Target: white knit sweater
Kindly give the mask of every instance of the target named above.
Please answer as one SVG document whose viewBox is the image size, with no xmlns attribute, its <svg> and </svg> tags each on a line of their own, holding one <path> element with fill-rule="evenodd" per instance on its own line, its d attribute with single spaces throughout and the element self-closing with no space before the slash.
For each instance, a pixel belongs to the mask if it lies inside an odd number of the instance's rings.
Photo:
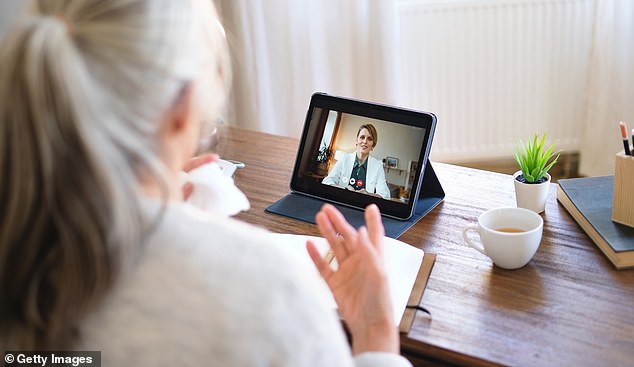
<svg viewBox="0 0 634 367">
<path fill-rule="evenodd" d="M 182 203 L 170 203 L 162 221 L 144 244 L 138 261 L 122 276 L 101 307 L 82 323 L 79 350 L 102 350 L 102 366 L 183 366 L 328 366 L 412 366 L 403 357 L 386 353 L 364 353 L 353 358 L 335 312 L 308 290 L 313 289 L 318 274 L 312 269 L 301 269 L 274 244 L 266 242 L 261 229 L 230 219 L 215 216 Z M 158 208 L 158 202 L 150 201 L 146 208 L 148 212 Z"/>
</svg>

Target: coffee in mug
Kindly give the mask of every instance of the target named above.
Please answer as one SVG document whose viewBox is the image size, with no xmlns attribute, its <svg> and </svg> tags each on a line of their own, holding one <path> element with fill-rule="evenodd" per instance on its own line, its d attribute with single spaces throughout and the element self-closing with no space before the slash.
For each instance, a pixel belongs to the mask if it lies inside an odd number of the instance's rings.
<svg viewBox="0 0 634 367">
<path fill-rule="evenodd" d="M 533 211 L 522 208 L 497 208 L 486 211 L 479 216 L 477 225 L 473 224 L 467 226 L 462 230 L 463 237 L 467 244 L 490 258 L 496 266 L 507 269 L 517 269 L 527 264 L 534 255 L 541 241 L 543 226 L 543 219 Z M 468 235 L 471 230 L 479 235 L 480 243 L 472 240 Z"/>
<path fill-rule="evenodd" d="M 506 228 L 502 228 L 494 229 L 499 232 L 514 233 L 519 233 L 524 232 L 524 230 L 516 228 L 504 227 Z"/>
</svg>

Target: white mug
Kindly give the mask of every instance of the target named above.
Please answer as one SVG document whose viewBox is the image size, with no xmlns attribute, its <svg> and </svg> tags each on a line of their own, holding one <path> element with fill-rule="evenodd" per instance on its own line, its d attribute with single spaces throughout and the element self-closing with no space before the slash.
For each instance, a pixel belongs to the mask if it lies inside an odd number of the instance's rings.
<svg viewBox="0 0 634 367">
<path fill-rule="evenodd" d="M 463 237 L 467 244 L 490 258 L 497 267 L 508 269 L 514 269 L 521 268 L 529 262 L 536 252 L 541 240 L 543 228 L 543 219 L 533 211 L 522 208 L 498 208 L 488 210 L 479 216 L 477 225 L 471 224 L 465 227 L 462 232 Z M 481 244 L 473 241 L 467 235 L 470 230 L 478 233 Z"/>
</svg>

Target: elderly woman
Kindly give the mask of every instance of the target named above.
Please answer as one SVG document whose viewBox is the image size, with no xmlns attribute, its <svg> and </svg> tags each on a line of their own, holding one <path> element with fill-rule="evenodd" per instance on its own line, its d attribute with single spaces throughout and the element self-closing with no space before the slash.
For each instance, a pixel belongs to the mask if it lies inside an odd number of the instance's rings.
<svg viewBox="0 0 634 367">
<path fill-rule="evenodd" d="M 340 268 L 332 270 L 309 242 L 308 251 L 331 289 L 352 334 L 351 351 L 335 312 L 309 291 L 318 279 L 312 269 L 301 269 L 257 228 L 200 210 L 184 203 L 179 173 L 195 152 L 206 122 L 218 119 L 229 82 L 227 47 L 215 10 L 208 0 L 35 1 L 32 15 L 17 24 L 0 48 L 0 208 L 0 350 L 100 350 L 104 366 L 349 366 L 410 365 L 398 353 L 398 333 L 393 321 L 381 250 L 383 229 L 377 207 L 366 209 L 367 229 L 355 230 L 329 205 L 316 216 L 319 226 L 335 252 Z"/>
<path fill-rule="evenodd" d="M 363 124 L 358 130 L 355 142 L 356 152 L 347 154 L 341 159 L 336 162 L 327 177 L 322 180 L 323 184 L 333 185 L 363 193 L 378 196 L 389 200 L 391 196 L 387 185 L 382 162 L 374 157 L 370 156 L 370 152 L 374 149 L 378 141 L 378 135 L 375 127 L 371 124 Z"/>
</svg>

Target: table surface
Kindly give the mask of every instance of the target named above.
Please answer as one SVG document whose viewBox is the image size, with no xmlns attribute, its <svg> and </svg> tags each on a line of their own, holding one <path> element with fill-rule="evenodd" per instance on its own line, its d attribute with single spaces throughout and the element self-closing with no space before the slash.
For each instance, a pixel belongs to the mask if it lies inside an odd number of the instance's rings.
<svg viewBox="0 0 634 367">
<path fill-rule="evenodd" d="M 419 312 L 409 333 L 401 337 L 402 353 L 415 364 L 448 365 L 577 366 L 634 366 L 634 270 L 616 270 L 556 199 L 556 185 L 552 183 L 545 213 L 543 238 L 537 253 L 528 265 L 518 270 L 504 270 L 493 266 L 490 259 L 465 245 L 460 230 L 468 224 L 475 223 L 480 214 L 491 207 L 516 206 L 512 176 L 440 163 L 432 163 L 446 194 L 446 199 L 398 239 L 438 256 L 420 304 L 430 311 L 431 317 Z M 274 232 L 319 235 L 315 225 L 264 212 L 264 208 L 287 194 L 298 143 L 295 139 L 224 126 L 221 130 L 221 142 L 217 149 L 223 158 L 243 161 L 247 167 L 236 172 L 236 183 L 246 194 L 253 206 L 250 211 L 239 214 L 238 218 Z"/>
</svg>

